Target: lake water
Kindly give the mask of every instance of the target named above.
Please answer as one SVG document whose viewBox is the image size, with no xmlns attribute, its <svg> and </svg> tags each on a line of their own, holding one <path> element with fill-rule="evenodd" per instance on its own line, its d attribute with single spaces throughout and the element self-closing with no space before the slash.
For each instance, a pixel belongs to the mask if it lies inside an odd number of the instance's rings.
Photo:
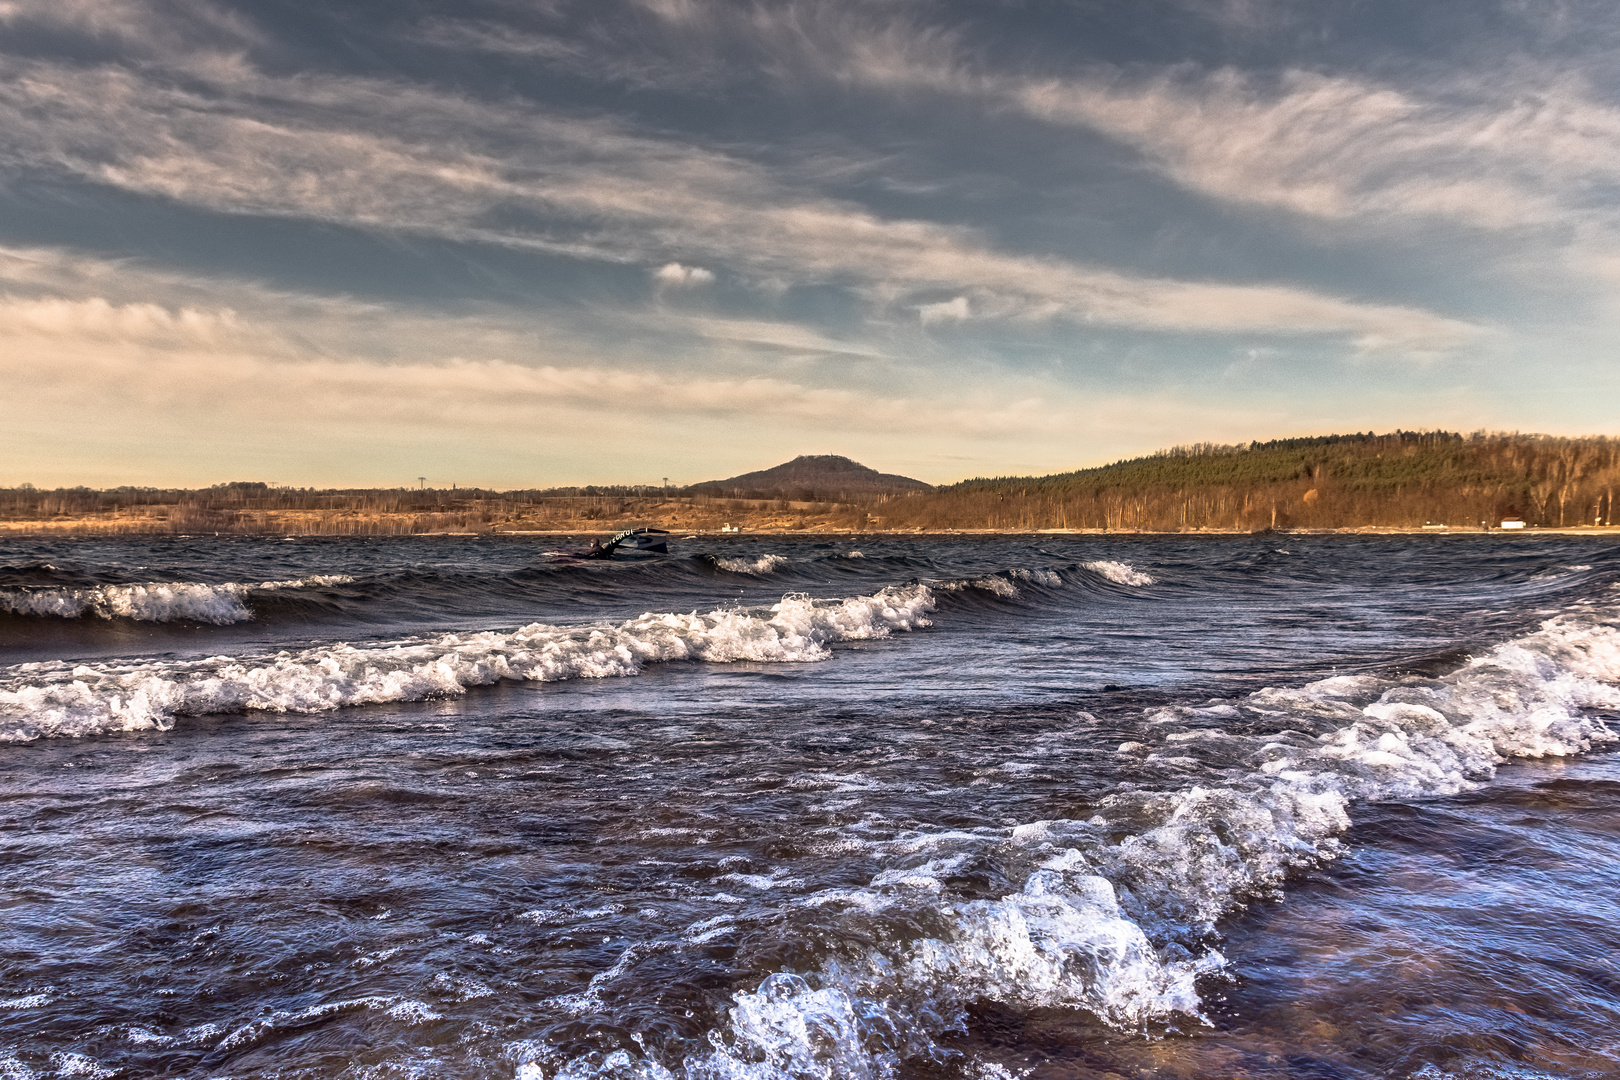
<svg viewBox="0 0 1620 1080">
<path fill-rule="evenodd" d="M 4 540 L 0 555 L 0 1077 L 956 1078 L 1048 1077 L 1509 1078 L 1614 1076 L 1620 1069 L 1620 550 L 1609 540 L 1529 536 L 1208 538 L 676 538 L 668 557 L 557 562 L 545 538 Z"/>
</svg>

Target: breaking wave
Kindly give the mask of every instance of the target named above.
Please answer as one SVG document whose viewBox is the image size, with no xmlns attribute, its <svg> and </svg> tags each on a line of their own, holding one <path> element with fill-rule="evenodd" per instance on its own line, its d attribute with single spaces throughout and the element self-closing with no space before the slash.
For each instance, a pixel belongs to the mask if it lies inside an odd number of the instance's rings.
<svg viewBox="0 0 1620 1080">
<path fill-rule="evenodd" d="M 1022 596 L 1021 585 L 1033 584 L 1047 588 L 1059 588 L 1063 583 L 1063 579 L 1055 570 L 1014 568 L 1006 571 L 990 574 L 978 578 L 953 580 L 935 583 L 934 588 L 943 592 L 966 592 L 970 590 L 987 593 L 1004 600 L 1013 600 Z"/>
<path fill-rule="evenodd" d="M 534 623 L 514 631 L 469 633 L 375 645 L 338 644 L 248 658 L 216 657 L 199 661 L 144 660 L 71 666 L 59 662 L 16 665 L 0 685 L 0 741 L 171 728 L 176 717 L 244 711 L 317 712 L 372 703 L 420 700 L 463 693 L 468 687 L 508 680 L 538 682 L 636 675 L 648 664 L 681 661 L 807 662 L 828 659 L 831 643 L 885 637 L 892 631 L 925 627 L 935 599 L 927 586 L 908 586 L 838 601 L 820 601 L 797 594 L 765 610 L 728 609 L 702 614 L 647 614 L 617 624 L 567 628 Z"/>
<path fill-rule="evenodd" d="M 93 616 L 108 620 L 118 618 L 150 622 L 188 621 L 224 625 L 251 620 L 254 615 L 245 602 L 248 594 L 350 583 L 355 579 L 345 575 L 316 575 L 294 580 L 217 584 L 174 582 L 157 582 L 64 588 L 52 587 L 31 587 L 0 589 L 0 610 L 16 615 L 73 619 Z"/>
<path fill-rule="evenodd" d="M 1085 563 L 1084 567 L 1118 584 L 1134 586 L 1145 586 L 1155 584 L 1156 579 L 1124 562 L 1112 560 L 1096 560 Z"/>
<path fill-rule="evenodd" d="M 1014 1008 L 1081 1008 L 1118 1029 L 1143 1031 L 1205 1024 L 1199 985 L 1222 978 L 1226 961 L 1217 948 L 1217 922 L 1255 899 L 1278 896 L 1289 875 L 1336 856 L 1356 802 L 1450 795 L 1482 785 L 1511 759 L 1574 755 L 1618 741 L 1601 714 L 1620 710 L 1620 611 L 1584 606 L 1545 621 L 1536 631 L 1491 648 L 1440 678 L 1339 676 L 1200 706 L 1165 707 L 1141 715 L 1114 756 L 1163 783 L 1118 785 L 1089 818 L 1034 821 L 1006 829 L 915 831 L 884 841 L 846 841 L 880 854 L 889 866 L 864 888 L 829 890 L 796 900 L 797 907 L 831 912 L 836 924 L 821 938 L 844 945 L 811 971 L 773 973 L 752 990 L 741 991 L 702 1053 L 667 1063 L 618 1051 L 557 1063 L 554 1080 L 639 1077 L 649 1080 L 784 1080 L 808 1077 L 894 1078 L 903 1062 L 952 1061 L 940 1037 L 963 1029 L 970 1005 L 988 1001 Z M 1021 886 L 993 898 L 961 897 L 952 883 L 986 865 Z M 548 1073 L 537 1061 L 520 1061 L 519 1075 L 537 1080 Z"/>
<path fill-rule="evenodd" d="M 775 554 L 767 554 L 752 558 L 728 557 L 716 557 L 714 561 L 718 568 L 734 573 L 756 576 L 764 576 L 787 565 L 789 561 L 786 557 Z"/>
</svg>

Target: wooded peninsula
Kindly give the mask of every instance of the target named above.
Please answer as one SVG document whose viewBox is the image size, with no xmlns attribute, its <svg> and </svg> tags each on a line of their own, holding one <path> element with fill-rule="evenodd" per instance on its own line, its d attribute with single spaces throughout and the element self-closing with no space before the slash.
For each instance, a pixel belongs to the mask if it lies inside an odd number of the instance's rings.
<svg viewBox="0 0 1620 1080">
<path fill-rule="evenodd" d="M 0 489 L 0 529 L 9 533 L 331 535 L 549 532 L 591 534 L 648 526 L 683 532 L 1092 532 L 1251 532 L 1267 530 L 1481 530 L 1520 520 L 1529 529 L 1609 528 L 1620 483 L 1620 438 L 1399 431 L 1276 440 L 1233 445 L 1195 444 L 1098 467 L 1038 477 L 978 478 L 940 487 L 877 472 L 838 456 L 805 457 L 758 473 L 683 487 L 596 486 L 506 491 L 452 488 L 315 490 L 236 481 L 194 491 L 139 488 Z"/>
</svg>

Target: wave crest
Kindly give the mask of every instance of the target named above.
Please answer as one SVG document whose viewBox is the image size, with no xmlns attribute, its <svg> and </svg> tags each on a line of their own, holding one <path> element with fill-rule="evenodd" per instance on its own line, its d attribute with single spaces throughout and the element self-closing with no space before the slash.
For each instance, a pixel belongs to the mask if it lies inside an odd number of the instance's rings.
<svg viewBox="0 0 1620 1080">
<path fill-rule="evenodd" d="M 789 561 L 786 557 L 775 554 L 766 554 L 754 558 L 730 557 L 717 557 L 714 564 L 719 568 L 729 572 L 754 576 L 765 576 L 787 565 Z"/>
<path fill-rule="evenodd" d="M 648 664 L 682 661 L 807 662 L 828 659 L 832 642 L 881 638 L 893 631 L 926 627 L 935 601 L 926 586 L 911 586 L 838 601 L 818 601 L 802 595 L 790 595 L 766 611 L 718 610 L 705 614 L 646 614 L 616 625 L 567 628 L 535 624 L 514 631 L 443 635 L 434 639 L 361 646 L 338 644 L 261 657 L 91 665 L 23 664 L 0 688 L 0 741 L 171 728 L 176 717 L 244 711 L 318 712 L 356 705 L 418 700 L 460 694 L 470 687 L 506 680 L 535 682 L 636 675 Z"/>
<path fill-rule="evenodd" d="M 1139 571 L 1129 563 L 1113 560 L 1095 560 L 1083 564 L 1086 568 L 1118 584 L 1134 586 L 1148 586 L 1156 583 L 1156 579 L 1146 573 Z"/>
<path fill-rule="evenodd" d="M 20 588 L 0 589 L 0 609 L 15 615 L 71 619 L 93 616 L 108 620 L 118 618 L 150 622 L 188 621 L 224 625 L 251 620 L 253 616 L 244 599 L 255 591 L 276 591 L 350 583 L 355 579 L 345 575 L 316 575 L 300 579 L 254 583 L 218 583 L 157 582 L 65 588 Z"/>
<path fill-rule="evenodd" d="M 1022 594 L 1017 583 L 1033 584 L 1049 588 L 1062 587 L 1063 579 L 1056 571 L 1044 569 L 1013 568 L 977 578 L 950 580 L 936 583 L 935 588 L 947 592 L 962 592 L 973 590 L 990 594 L 1004 600 L 1019 599 Z"/>
</svg>

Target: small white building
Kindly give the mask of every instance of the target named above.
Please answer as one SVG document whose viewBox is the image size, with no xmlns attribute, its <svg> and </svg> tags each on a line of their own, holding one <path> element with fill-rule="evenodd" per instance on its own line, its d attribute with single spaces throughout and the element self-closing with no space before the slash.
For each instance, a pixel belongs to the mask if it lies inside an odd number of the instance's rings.
<svg viewBox="0 0 1620 1080">
<path fill-rule="evenodd" d="M 1503 519 L 1500 524 L 1500 528 L 1506 530 L 1511 530 L 1524 529 L 1526 526 L 1525 520 L 1514 518 Z"/>
</svg>

